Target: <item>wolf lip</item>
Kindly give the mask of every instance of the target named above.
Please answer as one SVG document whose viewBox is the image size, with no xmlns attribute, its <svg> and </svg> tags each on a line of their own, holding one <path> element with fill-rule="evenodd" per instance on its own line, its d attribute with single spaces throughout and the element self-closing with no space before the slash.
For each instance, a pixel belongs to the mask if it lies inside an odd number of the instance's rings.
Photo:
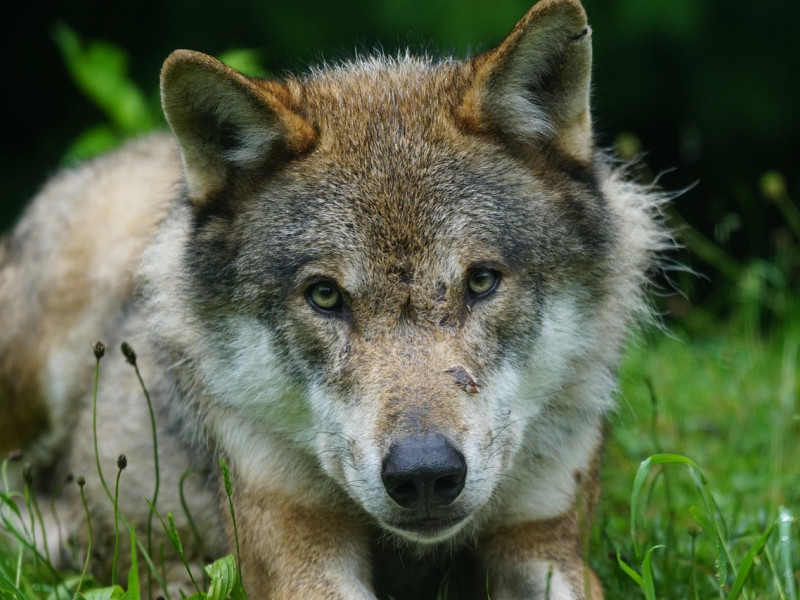
<svg viewBox="0 0 800 600">
<path fill-rule="evenodd" d="M 407 519 L 390 523 L 390 527 L 401 532 L 404 532 L 425 538 L 430 538 L 437 537 L 446 532 L 456 527 L 465 521 L 465 517 L 461 516 L 444 518 L 426 517 L 415 519 Z"/>
</svg>

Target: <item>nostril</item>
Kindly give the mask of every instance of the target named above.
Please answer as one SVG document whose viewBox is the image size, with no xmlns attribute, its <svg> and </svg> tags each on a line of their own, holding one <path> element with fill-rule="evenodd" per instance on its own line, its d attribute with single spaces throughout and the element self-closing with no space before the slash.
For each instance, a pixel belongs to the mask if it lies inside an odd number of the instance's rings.
<svg viewBox="0 0 800 600">
<path fill-rule="evenodd" d="M 401 439 L 392 444 L 385 458 L 382 473 L 383 483 L 388 495 L 402 507 L 414 509 L 428 509 L 434 506 L 447 506 L 457 498 L 464 488 L 467 470 L 464 457 L 444 435 L 440 434 L 413 435 Z"/>
<path fill-rule="evenodd" d="M 384 478 L 384 485 L 390 497 L 403 507 L 409 507 L 419 500 L 420 492 L 414 484 L 410 481 L 388 482 Z"/>
<path fill-rule="evenodd" d="M 450 499 L 451 503 L 460 494 L 464 486 L 464 475 L 460 473 L 438 478 L 434 483 L 433 491 L 435 496 L 444 500 Z"/>
</svg>

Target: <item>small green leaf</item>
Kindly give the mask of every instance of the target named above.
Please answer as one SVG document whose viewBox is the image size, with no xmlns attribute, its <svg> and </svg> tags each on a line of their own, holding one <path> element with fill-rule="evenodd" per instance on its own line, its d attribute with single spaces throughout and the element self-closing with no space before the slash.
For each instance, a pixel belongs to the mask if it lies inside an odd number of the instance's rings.
<svg viewBox="0 0 800 600">
<path fill-rule="evenodd" d="M 223 600 L 229 596 L 233 591 L 238 579 L 238 573 L 235 558 L 229 554 L 206 566 L 205 570 L 210 579 L 210 584 L 207 596 L 208 600 Z"/>
<path fill-rule="evenodd" d="M 698 465 L 693 461 L 685 456 L 673 454 L 655 454 L 641 462 L 635 478 L 632 490 L 631 497 L 630 532 L 632 541 L 637 560 L 641 558 L 641 551 L 637 537 L 637 515 L 639 511 L 640 498 L 643 486 L 650 472 L 655 465 L 677 464 L 683 464 L 693 469 L 698 475 L 702 483 L 705 484 L 705 479 Z"/>
<path fill-rule="evenodd" d="M 115 586 L 90 590 L 83 592 L 83 595 L 86 600 L 127 600 L 128 598 L 124 590 L 119 585 Z"/>
<path fill-rule="evenodd" d="M 0 493 L 0 502 L 8 509 L 13 513 L 14 513 L 16 517 L 21 518 L 21 513 L 18 507 L 11 494 Z"/>
</svg>

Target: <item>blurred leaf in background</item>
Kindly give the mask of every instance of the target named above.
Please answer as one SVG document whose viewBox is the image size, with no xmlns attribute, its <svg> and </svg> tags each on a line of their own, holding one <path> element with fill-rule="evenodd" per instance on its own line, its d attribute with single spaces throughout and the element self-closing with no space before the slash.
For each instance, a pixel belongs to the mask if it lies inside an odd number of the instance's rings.
<svg viewBox="0 0 800 600">
<path fill-rule="evenodd" d="M 73 82 L 83 95 L 99 109 L 108 120 L 91 126 L 77 136 L 64 153 L 63 163 L 73 164 L 117 147 L 125 140 L 159 128 L 166 127 L 160 104 L 158 88 L 143 90 L 129 76 L 129 57 L 123 49 L 109 42 L 93 40 L 85 44 L 76 32 L 63 22 L 54 26 L 53 37 L 60 50 Z M 233 68 L 252 76 L 267 76 L 267 71 L 263 68 L 259 52 L 249 49 L 234 49 L 221 54 L 218 58 Z"/>
<path fill-rule="evenodd" d="M 152 94 L 148 97 L 129 77 L 128 69 L 129 59 L 123 50 L 107 42 L 95 41 L 84 44 L 76 33 L 66 24 L 60 23 L 53 29 L 53 36 L 61 52 L 73 81 L 85 96 L 104 113 L 109 121 L 92 126 L 80 134 L 65 152 L 65 162 L 72 163 L 102 153 L 120 144 L 123 140 L 151 130 L 163 122 L 159 105 L 152 100 Z"/>
</svg>

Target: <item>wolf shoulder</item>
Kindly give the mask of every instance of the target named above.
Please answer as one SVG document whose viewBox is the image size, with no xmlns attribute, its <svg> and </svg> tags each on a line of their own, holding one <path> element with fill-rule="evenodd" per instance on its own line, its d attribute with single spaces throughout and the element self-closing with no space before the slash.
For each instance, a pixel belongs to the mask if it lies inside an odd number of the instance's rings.
<svg viewBox="0 0 800 600">
<path fill-rule="evenodd" d="M 7 452 L 19 448 L 51 420 L 53 402 L 60 403 L 73 394 L 72 370 L 76 348 L 87 348 L 81 360 L 91 362 L 91 343 L 137 289 L 136 273 L 144 250 L 180 192 L 181 166 L 177 143 L 169 133 L 154 133 L 126 143 L 121 148 L 58 173 L 42 189 L 26 209 L 15 229 L 0 241 L 0 300 L 3 316 L 0 332 L 0 412 L 11 417 L 3 422 L 28 424 L 2 431 L 0 451 Z M 63 370 L 59 387 L 64 394 L 53 394 L 48 380 Z"/>
<path fill-rule="evenodd" d="M 180 157 L 177 144 L 173 136 L 164 132 L 150 134 L 127 142 L 120 148 L 61 171 L 50 179 L 26 209 L 14 231 L 10 233 L 5 241 L 4 264 L 26 251 L 44 257 L 61 249 L 58 244 L 66 243 L 75 237 L 84 238 L 83 250 L 90 255 L 90 245 L 113 255 L 115 242 L 137 236 L 146 235 L 163 216 L 170 201 L 177 193 L 181 175 Z"/>
</svg>

